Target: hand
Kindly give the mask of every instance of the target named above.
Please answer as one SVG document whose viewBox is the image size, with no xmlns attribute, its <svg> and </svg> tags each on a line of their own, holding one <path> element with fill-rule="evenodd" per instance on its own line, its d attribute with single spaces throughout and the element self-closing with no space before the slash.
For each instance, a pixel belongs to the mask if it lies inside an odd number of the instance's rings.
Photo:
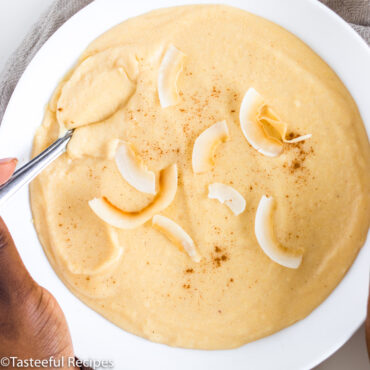
<svg viewBox="0 0 370 370">
<path fill-rule="evenodd" d="M 17 159 L 13 158 L 7 158 L 5 159 L 0 159 L 0 186 L 4 183 L 10 178 L 14 171 L 17 164 Z"/>
<path fill-rule="evenodd" d="M 67 358 L 75 356 L 68 327 L 63 313 L 54 297 L 45 289 L 37 284 L 28 273 L 18 253 L 8 229 L 0 217 L 0 357 L 7 357 L 16 356 L 21 359 L 47 359 L 53 356 L 57 359 L 64 357 L 65 366 L 61 369 L 67 369 Z M 17 163 L 17 159 L 2 159 L 0 163 L 0 184 L 6 182 L 13 172 Z"/>
<path fill-rule="evenodd" d="M 365 326 L 366 334 L 367 347 L 369 359 L 370 359 L 370 286 L 369 289 L 369 295 L 368 300 L 367 315 L 366 322 Z"/>
</svg>

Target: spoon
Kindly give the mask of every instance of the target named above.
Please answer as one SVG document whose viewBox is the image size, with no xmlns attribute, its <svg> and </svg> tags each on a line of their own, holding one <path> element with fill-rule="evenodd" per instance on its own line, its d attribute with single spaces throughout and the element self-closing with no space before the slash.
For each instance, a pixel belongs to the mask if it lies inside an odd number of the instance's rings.
<svg viewBox="0 0 370 370">
<path fill-rule="evenodd" d="M 73 134 L 73 130 L 68 130 L 65 135 L 57 140 L 42 152 L 30 161 L 14 172 L 11 178 L 7 182 L 0 186 L 0 207 L 3 204 L 22 187 L 30 182 L 44 169 L 64 152 L 67 145 Z"/>
</svg>

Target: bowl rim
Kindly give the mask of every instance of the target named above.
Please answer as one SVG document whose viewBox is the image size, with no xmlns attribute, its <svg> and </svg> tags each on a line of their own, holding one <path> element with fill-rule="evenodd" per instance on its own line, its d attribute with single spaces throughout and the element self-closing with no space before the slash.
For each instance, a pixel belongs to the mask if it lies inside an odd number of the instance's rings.
<svg viewBox="0 0 370 370">
<path fill-rule="evenodd" d="M 116 24 L 119 15 L 113 13 L 123 6 L 121 0 L 96 0 L 72 17 L 54 33 L 33 58 L 17 85 L 10 100 L 0 128 L 0 155 L 7 156 L 11 153 L 20 158 L 20 162 L 25 161 L 29 156 L 31 146 L 28 137 L 34 133 L 36 127 L 25 127 L 23 121 L 27 120 L 27 114 L 19 112 L 18 106 L 23 106 L 34 121 L 43 116 L 44 108 L 40 102 L 47 103 L 56 83 L 73 64 L 75 59 L 87 45 L 87 41 L 97 37 L 93 33 L 99 34 Z M 370 86 L 370 72 L 366 73 L 363 66 L 370 63 L 370 50 L 366 43 L 343 19 L 317 0 L 301 0 L 299 5 L 293 0 L 280 0 L 278 5 L 275 0 L 230 0 L 218 1 L 200 0 L 195 3 L 221 3 L 240 7 L 259 15 L 258 8 L 266 19 L 274 18 L 274 11 L 280 17 L 277 23 L 295 34 L 317 52 L 337 73 L 358 103 L 367 131 L 370 123 L 370 109 L 365 107 L 363 100 L 364 88 L 360 89 L 357 84 Z M 72 338 L 78 343 L 77 352 L 89 357 L 97 353 L 82 345 L 86 339 L 77 324 L 82 317 L 75 313 L 73 308 L 77 307 L 90 320 L 99 321 L 99 329 L 107 327 L 107 332 L 113 332 L 115 327 L 76 299 L 56 276 L 45 256 L 32 225 L 27 223 L 31 218 L 29 209 L 20 218 L 16 210 L 23 207 L 29 208 L 28 192 L 22 190 L 17 197 L 11 200 L 1 211 L 9 226 L 26 266 L 39 282 L 53 292 L 60 303 L 70 323 L 75 324 L 71 326 Z M 357 296 L 367 291 L 368 281 L 364 282 L 364 276 L 368 276 L 368 265 L 363 261 L 370 258 L 370 244 L 368 239 L 351 268 L 342 281 L 329 297 L 306 318 L 295 324 L 275 334 L 234 350 L 208 352 L 232 353 L 230 356 L 215 354 L 217 368 L 225 356 L 228 361 L 240 360 L 253 354 L 245 348 L 252 348 L 254 343 L 264 342 L 273 347 L 272 341 L 280 341 L 286 345 L 281 336 L 286 335 L 296 338 L 294 333 L 307 319 L 322 315 L 325 306 L 333 306 L 334 295 L 345 287 L 349 291 L 353 281 L 361 281 Z M 328 341 L 324 351 L 317 352 L 315 356 L 302 362 L 284 363 L 286 369 L 310 368 L 327 358 L 349 339 L 362 323 L 366 314 L 366 303 L 364 306 L 355 310 L 357 315 L 333 342 Z M 204 355 L 204 351 L 176 349 L 149 342 L 124 332 L 126 334 L 113 334 L 127 341 L 133 341 L 138 346 L 151 347 L 165 355 L 169 351 L 173 351 L 185 361 L 185 357 L 191 355 L 200 360 L 201 365 L 212 360 Z M 313 36 L 302 30 L 297 23 L 289 20 L 279 7 L 291 14 L 297 14 L 315 16 L 319 19 L 315 25 L 320 31 L 333 29 L 333 34 L 328 34 L 326 38 L 319 39 L 316 29 Z M 157 0 L 154 8 L 149 0 L 144 0 L 128 6 L 134 7 L 129 14 L 142 13 L 142 9 L 150 9 L 183 4 L 185 0 Z M 95 29 L 91 33 L 91 23 L 103 10 L 109 12 L 108 17 L 114 19 L 108 28 L 106 23 L 94 25 Z M 71 48 L 68 53 L 68 62 L 60 52 L 58 45 L 68 45 L 67 39 Z M 336 39 L 341 37 L 342 53 L 330 48 L 330 43 L 338 46 Z M 347 65 L 353 65 L 358 69 L 352 76 L 345 72 Z M 357 56 L 356 64 L 344 58 L 350 48 L 352 58 Z M 37 81 L 42 94 L 38 91 L 31 97 L 32 88 Z M 34 248 L 38 248 L 36 253 L 25 247 L 30 240 Z M 21 222 L 26 225 L 24 233 L 16 226 Z M 22 138 L 12 126 L 22 128 Z M 367 299 L 358 297 L 354 300 L 359 304 Z M 343 65 L 334 59 L 340 57 L 345 59 Z M 41 72 L 45 74 L 39 82 L 35 77 L 39 76 Z M 322 25 L 322 18 L 330 25 Z M 322 45 L 327 45 L 329 51 L 324 50 Z M 280 359 L 275 358 L 275 364 L 279 364 Z M 81 30 L 81 24 L 88 28 Z M 122 16 L 121 22 L 128 17 Z M 354 75 L 355 82 L 350 81 Z M 359 71 L 364 71 L 361 77 Z M 33 103 L 38 106 L 32 108 Z M 44 270 L 40 271 L 40 264 Z M 329 325 L 326 330 L 331 330 Z M 262 364 L 260 369 L 265 369 Z M 255 360 L 260 363 L 260 359 Z"/>
</svg>

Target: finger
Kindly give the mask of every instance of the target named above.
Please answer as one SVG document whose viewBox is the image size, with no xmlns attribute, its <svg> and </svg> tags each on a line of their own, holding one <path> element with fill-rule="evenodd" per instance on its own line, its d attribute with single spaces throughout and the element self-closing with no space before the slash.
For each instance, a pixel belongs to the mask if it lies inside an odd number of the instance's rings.
<svg viewBox="0 0 370 370">
<path fill-rule="evenodd" d="M 17 303 L 13 300 L 32 291 L 36 284 L 26 269 L 15 246 L 14 242 L 2 218 L 0 216 L 0 304 L 8 304 Z"/>
<path fill-rule="evenodd" d="M 367 315 L 365 327 L 366 327 L 366 337 L 367 347 L 369 359 L 370 359 L 370 288 L 369 291 L 368 304 L 367 311 Z"/>
<path fill-rule="evenodd" d="M 17 159 L 13 158 L 7 158 L 5 159 L 0 159 L 0 186 L 4 183 L 10 178 L 14 171 L 17 164 Z"/>
</svg>

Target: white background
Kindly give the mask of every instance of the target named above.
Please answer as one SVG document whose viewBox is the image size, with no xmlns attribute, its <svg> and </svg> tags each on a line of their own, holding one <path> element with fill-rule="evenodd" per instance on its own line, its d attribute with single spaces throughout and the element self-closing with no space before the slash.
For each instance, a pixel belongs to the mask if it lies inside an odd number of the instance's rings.
<svg viewBox="0 0 370 370">
<path fill-rule="evenodd" d="M 0 72 L 3 68 L 7 59 L 19 44 L 29 30 L 32 25 L 54 0 L 0 0 Z M 315 369 L 318 370 L 346 370 L 350 369 L 357 370 L 369 370 L 369 362 L 366 350 L 364 325 L 362 326 L 348 342 L 336 353 L 322 364 Z"/>
</svg>

